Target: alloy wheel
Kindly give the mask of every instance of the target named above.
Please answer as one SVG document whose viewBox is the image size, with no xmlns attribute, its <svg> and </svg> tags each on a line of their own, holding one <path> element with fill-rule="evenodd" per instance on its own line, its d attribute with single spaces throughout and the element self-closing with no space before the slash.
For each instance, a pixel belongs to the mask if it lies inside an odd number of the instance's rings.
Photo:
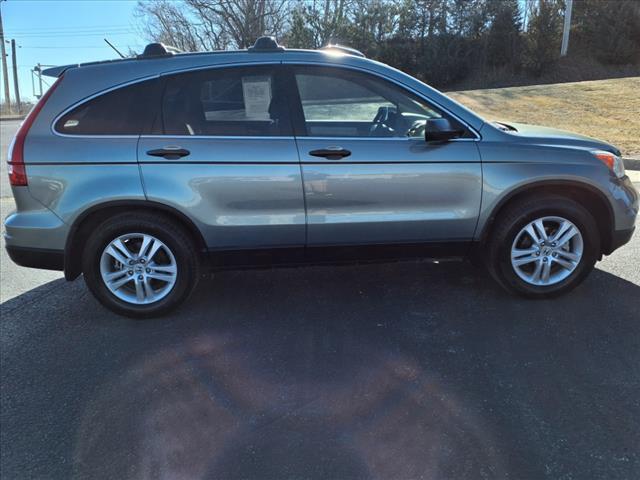
<svg viewBox="0 0 640 480">
<path fill-rule="evenodd" d="M 582 235 L 578 227 L 570 221 L 564 218 L 556 216 L 545 216 L 532 221 L 522 228 L 515 238 L 511 248 L 511 264 L 515 272 L 521 279 L 529 284 L 539 286 L 550 286 L 561 282 L 573 273 L 582 259 L 584 244 Z"/>
<path fill-rule="evenodd" d="M 119 236 L 106 246 L 100 258 L 100 271 L 103 282 L 110 292 L 118 298 L 128 303 L 139 305 L 154 303 L 162 299 L 168 295 L 175 285 L 178 273 L 177 263 L 173 253 L 167 245 L 152 235 L 140 233 L 130 233 Z"/>
</svg>

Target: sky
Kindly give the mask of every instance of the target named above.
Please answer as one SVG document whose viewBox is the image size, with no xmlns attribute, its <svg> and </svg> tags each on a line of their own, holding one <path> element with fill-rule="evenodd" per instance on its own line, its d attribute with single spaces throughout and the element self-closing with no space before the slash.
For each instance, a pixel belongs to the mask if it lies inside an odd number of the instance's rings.
<svg viewBox="0 0 640 480">
<path fill-rule="evenodd" d="M 118 58 L 117 54 L 103 41 L 105 37 L 126 55 L 130 48 L 140 53 L 146 43 L 139 30 L 139 24 L 133 13 L 137 0 L 0 0 L 5 41 L 15 39 L 17 44 L 17 59 L 20 95 L 22 99 L 33 99 L 31 69 L 39 63 L 43 65 L 63 65 L 98 60 Z M 5 43 L 12 103 L 14 99 L 11 53 L 10 44 Z M 4 100 L 4 82 L 0 80 L 0 99 Z M 49 85 L 52 81 L 51 77 L 42 77 Z"/>
</svg>

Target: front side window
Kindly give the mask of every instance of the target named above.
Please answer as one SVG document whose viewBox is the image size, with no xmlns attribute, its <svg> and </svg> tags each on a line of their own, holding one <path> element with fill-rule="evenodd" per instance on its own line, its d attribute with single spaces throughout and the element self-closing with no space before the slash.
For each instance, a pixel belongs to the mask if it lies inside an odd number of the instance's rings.
<svg viewBox="0 0 640 480">
<path fill-rule="evenodd" d="M 158 80 L 154 79 L 140 82 L 113 90 L 85 102 L 64 115 L 56 122 L 55 129 L 58 133 L 77 135 L 139 135 L 146 129 L 153 120 L 158 102 Z"/>
<path fill-rule="evenodd" d="M 219 136 L 267 136 L 290 135 L 290 125 L 286 100 L 273 67 L 263 67 L 241 68 L 237 67 L 185 73 L 167 78 L 162 108 L 164 133 L 170 135 Z"/>
<path fill-rule="evenodd" d="M 352 137 L 424 137 L 424 130 L 427 119 L 442 118 L 443 114 L 420 98 L 388 82 L 369 74 L 333 67 L 297 67 L 295 77 L 300 97 L 302 114 L 304 118 L 304 131 L 309 136 Z"/>
</svg>

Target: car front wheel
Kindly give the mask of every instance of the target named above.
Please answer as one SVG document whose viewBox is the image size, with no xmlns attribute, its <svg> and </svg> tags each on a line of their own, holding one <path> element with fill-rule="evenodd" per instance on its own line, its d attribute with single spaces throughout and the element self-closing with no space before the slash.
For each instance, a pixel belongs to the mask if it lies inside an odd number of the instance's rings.
<svg viewBox="0 0 640 480">
<path fill-rule="evenodd" d="M 572 199 L 549 194 L 517 203 L 509 207 L 497 221 L 497 225 L 487 242 L 489 253 L 489 269 L 495 279 L 509 291 L 532 298 L 542 298 L 554 296 L 564 293 L 574 288 L 583 281 L 593 268 L 600 251 L 600 242 L 599 233 L 594 219 L 586 209 Z"/>
</svg>

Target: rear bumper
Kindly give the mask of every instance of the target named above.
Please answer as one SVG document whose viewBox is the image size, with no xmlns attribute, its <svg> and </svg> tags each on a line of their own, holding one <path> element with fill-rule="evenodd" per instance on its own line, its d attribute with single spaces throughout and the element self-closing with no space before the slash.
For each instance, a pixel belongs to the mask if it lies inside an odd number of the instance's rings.
<svg viewBox="0 0 640 480">
<path fill-rule="evenodd" d="M 20 247 L 7 245 L 6 248 L 8 254 L 12 261 L 18 265 L 25 267 L 62 271 L 64 268 L 64 251 L 60 250 L 38 249 L 39 248 Z"/>
<path fill-rule="evenodd" d="M 18 265 L 27 267 L 60 271 L 64 269 L 64 253 L 65 243 L 68 232 L 68 226 L 53 212 L 34 199 L 29 192 L 28 187 L 12 187 L 17 210 L 8 215 L 4 223 L 4 238 L 8 255 Z"/>
</svg>

